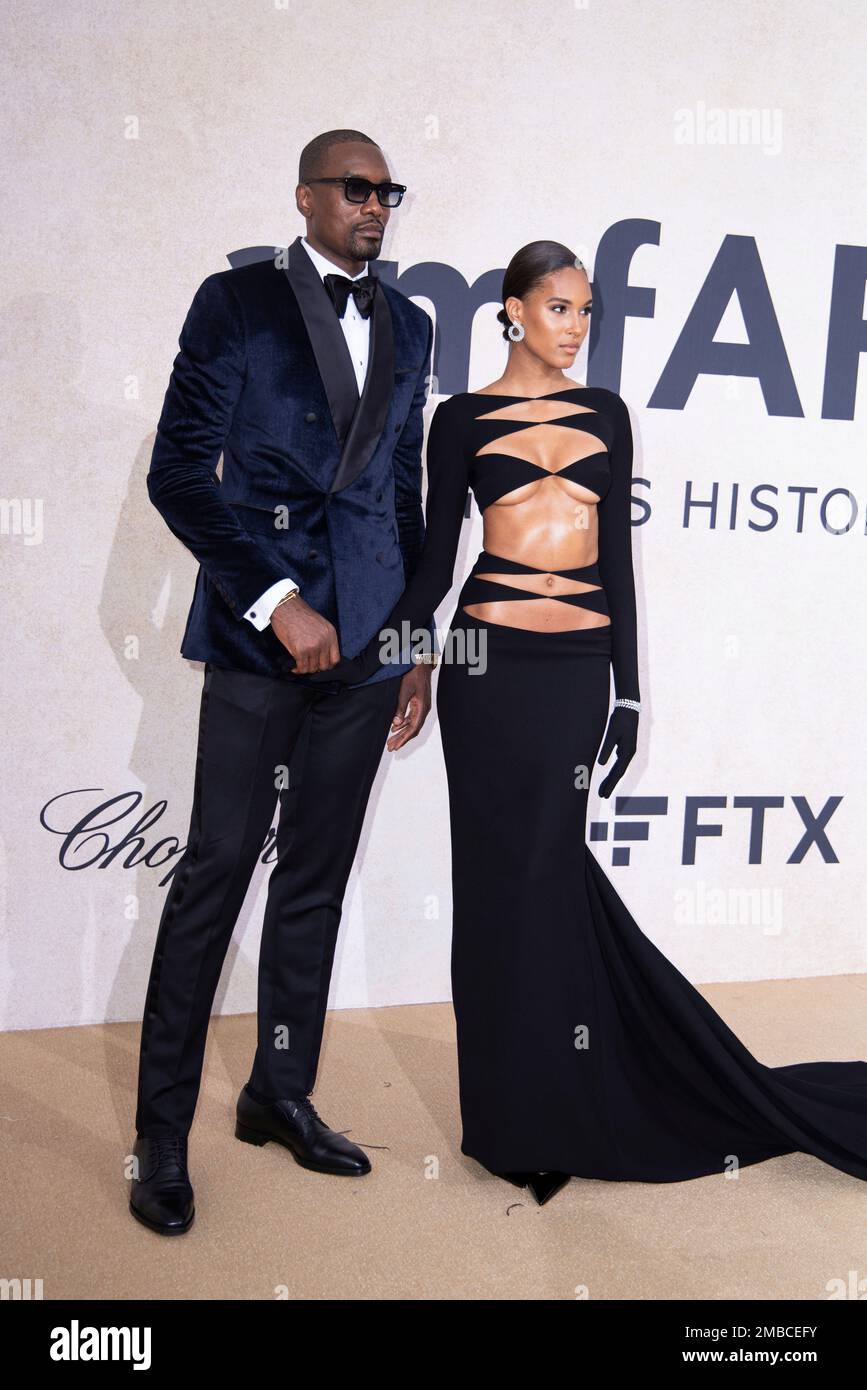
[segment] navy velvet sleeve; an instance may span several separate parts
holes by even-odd
[[[415,572],[392,611],[365,648],[353,658],[343,660],[320,675],[323,680],[338,678],[353,683],[366,679],[382,666],[392,662],[391,649],[382,634],[395,633],[405,656],[404,633],[431,627],[435,611],[451,587],[468,487],[467,461],[463,443],[461,400],[454,397],[440,403],[434,411],[429,430],[426,454],[428,486],[425,507],[425,540]]]
[[[422,447],[424,432],[424,409],[427,400],[433,340],[433,323],[429,320],[428,340],[408,416],[393,452],[393,468],[395,487],[395,510],[400,549],[403,557],[406,582],[410,582],[417,569],[424,543],[425,525],[422,497]],[[433,620],[428,627],[433,639]]]
[[[411,407],[393,453],[393,467],[395,486],[395,510],[401,549],[412,574],[416,569],[423,544],[425,527],[422,500],[422,448],[424,432],[424,408],[427,400],[433,327],[429,321],[429,335],[421,370],[417,379]]]
[[[236,618],[240,619],[271,585],[286,578],[285,571],[244,528],[221,494],[216,469],[244,383],[246,367],[245,333],[241,309],[220,273],[208,277],[197,290],[180,335],[179,346],[159,421],[147,479],[148,495],[174,535],[192,552]]]
[[[631,493],[633,458],[633,439],[628,408],[620,396],[615,396],[615,425],[613,446],[610,454],[611,484],[608,492],[598,505],[598,563],[612,624],[612,668],[616,697],[640,700],[638,667],[636,604],[632,548]]]

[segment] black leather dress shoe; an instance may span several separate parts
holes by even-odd
[[[237,1102],[235,1136],[244,1142],[260,1146],[273,1139],[291,1151],[297,1163],[308,1169],[329,1174],[359,1176],[371,1172],[371,1164],[363,1150],[342,1135],[331,1130],[319,1116],[308,1096],[293,1099],[279,1100],[266,1104],[256,1101],[244,1087]]]
[[[163,1235],[184,1234],[191,1226],[195,1214],[194,1195],[187,1169],[187,1139],[184,1135],[155,1136],[137,1136],[132,1153],[138,1161],[138,1176],[132,1180],[129,1205],[131,1213],[142,1224]]]

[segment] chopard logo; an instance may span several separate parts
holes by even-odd
[[[100,800],[89,808],[79,809],[75,798],[84,798],[93,793],[102,793],[104,789],[91,787],[70,790],[51,798],[40,810],[40,825],[59,838],[58,863],[67,870],[106,869],[117,861],[122,869],[146,868],[159,870],[170,864],[170,870],[160,881],[160,887],[168,883],[179,863],[186,847],[176,836],[155,836],[152,832],[166,810],[167,802],[159,799],[150,809],[141,811],[143,799],[141,792],[134,790]],[[271,863],[277,858],[268,854],[276,838],[273,827],[265,838],[261,863]]]

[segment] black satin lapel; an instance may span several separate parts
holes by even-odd
[[[360,403],[357,382],[348,347],[337,315],[319,274],[301,243],[300,235],[288,248],[284,271],[295,294],[311,342],[338,439],[343,447]]]
[[[364,386],[349,432],[344,442],[341,457],[329,493],[339,491],[351,484],[367,465],[380,440],[389,410],[394,389],[394,348],[391,312],[382,284],[378,284],[371,315],[369,360]]]

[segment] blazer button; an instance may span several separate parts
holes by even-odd
[[[314,560],[318,558],[318,552],[314,549],[308,552],[308,559]]]
[[[317,417],[315,412],[308,412],[305,416],[305,421],[308,423],[312,423],[316,422]]]
[[[396,423],[394,427],[394,432],[399,434],[403,427],[401,423]]]
[[[382,500],[383,496],[383,495],[382,491],[378,491],[376,494],[376,499],[378,502]]]
[[[377,552],[375,557],[378,563],[382,563],[384,559],[384,552]]]

